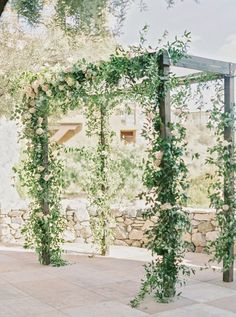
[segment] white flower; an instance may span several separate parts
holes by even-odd
[[[162,204],[160,207],[161,210],[168,210],[172,209],[172,205],[169,203],[164,203],[166,204]]]
[[[155,153],[155,156],[156,160],[161,160],[163,156],[163,152],[161,151],[159,151]]]
[[[38,180],[39,180],[41,176],[39,175],[41,174],[35,174],[35,179]]]
[[[49,181],[52,176],[53,175],[45,175],[44,178],[45,181]]]
[[[45,131],[41,128],[38,128],[36,131],[37,136],[38,135],[42,135],[44,132]]]
[[[46,91],[46,95],[49,97],[53,96],[52,95],[52,91],[51,90],[47,90],[49,91]]]
[[[40,172],[44,171],[45,167],[41,166],[39,166],[38,169]]]
[[[172,135],[177,138],[178,136],[179,138],[179,132],[175,130],[173,132],[172,130]]]
[[[147,117],[149,120],[153,120],[155,116],[152,112],[149,112],[147,115]]]
[[[23,114],[22,119],[25,120],[31,119],[31,117],[32,117],[30,113],[25,113],[27,114]]]
[[[32,114],[36,112],[36,109],[32,107],[29,109],[30,114],[31,113]]]
[[[38,124],[41,125],[43,121],[43,118],[42,117],[38,117]]]
[[[223,211],[228,211],[229,209],[229,205],[226,204],[222,206]]]
[[[49,215],[44,215],[43,217],[44,221],[47,221],[49,217]]]
[[[37,80],[36,80],[32,83],[32,87],[35,93],[38,94],[38,89],[40,85],[40,82]]]
[[[69,86],[73,86],[75,84],[75,80],[71,77],[67,77],[65,80],[68,85]]]
[[[58,88],[61,92],[62,91],[64,90],[64,86],[63,85],[59,85]]]
[[[182,110],[178,108],[177,109],[173,109],[175,110],[173,111],[176,116],[177,114],[177,116],[181,114],[182,112]]]
[[[230,145],[231,144],[227,141],[225,140],[222,142],[222,146],[226,147]]]
[[[24,89],[25,95],[28,97],[34,98],[35,97],[35,93],[32,87],[30,86],[26,86]]]
[[[35,107],[36,104],[35,100],[31,100],[29,104],[31,107]]]
[[[161,151],[159,151],[155,153],[154,166],[156,169],[159,169],[159,167],[161,163],[163,155],[163,152]]]
[[[41,212],[37,213],[37,216],[40,218],[42,218],[44,214],[42,213],[44,212]]]
[[[68,72],[72,72],[73,68],[74,67],[69,66],[67,67],[66,67],[65,71]]]
[[[42,84],[42,89],[45,93],[46,92],[49,90],[49,85],[48,84],[44,84],[43,86]]]

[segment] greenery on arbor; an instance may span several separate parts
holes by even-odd
[[[13,109],[15,100],[11,95],[11,82],[23,72],[28,71],[37,72],[42,67],[52,67],[58,64],[69,67],[74,64],[77,60],[85,57],[89,61],[95,61],[99,59],[107,59],[114,50],[115,46],[115,41],[110,35],[102,38],[94,38],[92,39],[85,35],[76,35],[73,39],[63,36],[63,32],[58,28],[50,27],[49,21],[44,21],[48,26],[44,31],[36,34],[32,34],[24,30],[15,16],[12,14],[2,20],[0,24],[0,79],[1,83],[0,92],[0,114],[9,116]],[[17,101],[17,96],[14,97]]]
[[[155,216],[158,220],[147,232],[149,239],[147,246],[153,253],[154,260],[145,266],[146,276],[142,283],[140,292],[132,302],[133,307],[148,293],[153,294],[157,300],[166,302],[176,295],[176,284],[183,281],[185,275],[189,275],[191,270],[182,262],[187,246],[182,237],[190,228],[189,219],[183,208],[186,204],[187,176],[187,168],[183,158],[186,151],[185,129],[182,123],[186,109],[186,98],[189,94],[191,78],[184,81],[172,73],[165,74],[161,65],[162,54],[166,50],[173,65],[186,54],[186,49],[189,42],[189,33],[182,39],[178,39],[158,49],[145,49],[141,46],[133,47],[128,51],[118,48],[108,61],[89,63],[82,59],[71,68],[63,70],[58,69],[42,71],[36,74],[29,73],[23,74],[19,86],[23,88],[21,101],[16,108],[15,117],[23,123],[22,137],[27,140],[25,153],[28,158],[20,175],[32,198],[31,213],[29,224],[25,228],[28,238],[28,246],[35,245],[40,261],[45,264],[53,263],[58,264],[62,263],[60,246],[63,221],[59,213],[60,189],[63,184],[61,163],[56,145],[49,142],[48,117],[60,108],[64,114],[71,109],[83,108],[86,114],[89,132],[97,137],[97,150],[93,160],[95,173],[89,189],[91,205],[97,209],[97,220],[94,225],[97,229],[97,236],[101,243],[101,253],[105,254],[111,226],[110,197],[108,178],[109,163],[112,134],[108,122],[109,117],[117,105],[127,100],[139,102],[142,106],[147,119],[142,132],[148,143],[148,155],[144,177],[146,191],[142,194],[147,204],[147,217]],[[230,170],[236,166],[229,161],[233,154],[229,152],[231,144],[221,144],[223,129],[232,122],[227,117],[219,123],[218,146],[210,154],[216,150],[219,155],[223,155],[217,150],[224,148],[222,163],[217,165],[219,172],[216,192],[212,197],[218,212],[218,220],[221,227],[221,237],[215,242],[217,260],[221,260],[226,249],[225,241],[231,242],[234,237],[234,229],[229,234],[225,211],[227,208],[234,211],[234,196],[230,195],[226,205],[223,199],[222,176],[227,177]],[[165,125],[160,111],[162,101],[170,91],[174,91],[172,98],[172,105],[178,118],[177,122]],[[209,80],[209,75],[199,77],[199,82]],[[230,218],[230,230],[235,228],[235,220]],[[232,261],[231,257],[226,263],[225,270]],[[215,109],[212,116],[218,119]],[[163,129],[167,129],[168,133],[163,135]],[[215,79],[214,74],[210,80]]]
[[[58,203],[62,183],[61,174],[61,162],[55,157],[55,145],[49,143],[48,122],[47,117],[60,107],[63,112],[80,107],[86,108],[89,128],[98,136],[97,159],[98,168],[96,175],[97,180],[96,188],[92,188],[94,203],[99,211],[98,217],[102,231],[101,236],[104,240],[105,228],[109,227],[107,216],[109,216],[109,193],[107,185],[107,161],[111,134],[106,124],[107,116],[115,105],[124,100],[136,100],[141,102],[150,124],[150,128],[145,126],[144,135],[150,144],[146,170],[144,180],[148,191],[144,193],[149,209],[148,217],[154,214],[161,219],[149,233],[151,239],[148,247],[156,254],[163,256],[163,261],[159,260],[150,264],[151,270],[155,275],[155,283],[148,284],[150,289],[156,288],[159,297],[172,297],[175,293],[174,288],[179,272],[188,273],[183,264],[179,265],[184,253],[184,245],[181,241],[182,234],[189,229],[189,222],[181,207],[184,202],[185,180],[186,168],[182,159],[183,151],[178,144],[183,142],[184,130],[180,124],[171,126],[171,133],[176,136],[165,140],[160,136],[161,122],[159,111],[159,99],[157,92],[163,84],[163,74],[156,72],[162,50],[152,52],[145,50],[141,47],[136,47],[127,52],[117,48],[116,54],[112,55],[109,61],[92,64],[82,60],[66,71],[44,71],[38,74],[24,74],[20,83],[23,88],[22,101],[16,108],[15,117],[21,120],[24,128],[22,137],[28,140],[26,154],[29,158],[25,162],[22,172],[21,177],[28,189],[33,201],[30,220],[25,230],[32,237],[41,262],[45,264],[52,262],[60,263],[60,234],[63,229]],[[185,54],[186,44],[189,38],[186,33],[186,41],[176,40],[172,45],[168,44],[166,48],[174,62]],[[175,87],[178,81],[174,75],[167,79],[165,89]],[[169,239],[159,236],[158,232],[168,232]],[[163,176],[168,172],[172,177],[164,177],[166,183],[163,187]],[[164,274],[167,267],[171,268],[168,275]],[[151,271],[146,267],[148,276]],[[181,101],[180,96],[174,100]]]

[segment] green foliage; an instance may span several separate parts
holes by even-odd
[[[188,193],[188,199],[187,206],[194,207],[201,207],[208,208],[210,205],[210,200],[208,196],[208,189],[212,184],[214,181],[214,176],[213,177],[212,179],[206,178],[206,173],[205,173],[191,179],[190,181]],[[209,174],[213,175],[215,174],[213,173]]]
[[[100,34],[104,34],[108,32],[107,19],[108,21],[108,13],[112,15],[116,18],[118,26],[121,25],[125,17],[128,4],[134,0],[95,0],[91,1],[83,0],[55,0],[50,3],[46,0],[12,0],[12,8],[32,26],[37,26],[43,19],[45,12],[50,15],[55,24],[61,28],[65,32],[71,35],[74,35],[80,33],[86,33],[91,36]]]
[[[109,184],[110,182],[109,190],[113,190],[112,201],[117,202],[135,200],[140,192],[144,190],[142,182],[142,177],[145,164],[145,156],[144,147],[138,146],[117,144],[115,147],[112,143],[109,158]],[[89,188],[88,183],[90,183],[93,172],[96,168],[94,165],[97,161],[96,156],[96,149],[93,147],[86,147],[79,149],[72,149],[72,151],[66,150],[68,152],[64,158],[66,162],[65,176],[65,195],[77,195],[82,192],[86,192],[86,189]],[[76,192],[72,190],[76,187]],[[95,177],[93,181],[96,181]]]
[[[32,139],[33,145],[31,153],[29,144],[27,153],[30,160],[26,163],[25,172],[30,168],[27,186],[35,201],[44,202],[43,209],[45,211],[45,202],[51,204],[59,201],[58,188],[61,178],[61,165],[50,159],[51,144],[48,149],[49,161],[45,162],[45,147],[49,142],[45,118],[59,108],[65,113],[70,109],[83,108],[86,116],[89,136],[95,136],[97,140],[96,151],[91,152],[86,149],[80,151],[81,157],[86,160],[91,173],[89,178],[85,184],[91,205],[98,215],[93,225],[96,238],[100,241],[101,253],[105,254],[110,239],[112,218],[110,207],[111,201],[114,197],[116,188],[123,187],[123,179],[118,187],[112,183],[114,168],[111,147],[113,135],[109,125],[109,119],[115,108],[127,100],[137,101],[141,103],[147,119],[143,130],[143,134],[148,144],[146,165],[143,178],[144,184],[147,189],[142,195],[146,200],[148,210],[146,217],[156,216],[159,221],[147,232],[149,239],[147,246],[152,252],[155,258],[153,262],[145,266],[147,277],[143,280],[140,292],[132,302],[133,307],[148,293],[153,294],[158,301],[170,301],[176,294],[176,283],[184,283],[184,275],[189,275],[191,270],[182,263],[186,246],[182,239],[183,234],[191,229],[188,216],[184,213],[183,208],[186,204],[188,184],[187,177],[187,169],[183,158],[186,154],[186,142],[185,138],[186,130],[183,125],[184,115],[186,108],[186,98],[189,94],[190,81],[186,80],[185,85],[178,89],[179,79],[173,74],[164,74],[160,66],[160,57],[164,49],[168,52],[173,64],[186,54],[186,48],[189,42],[189,36],[187,32],[183,39],[178,39],[154,52],[144,49],[140,46],[131,48],[128,52],[118,48],[115,54],[111,56],[109,61],[104,61],[94,64],[81,60],[70,69],[50,71],[46,70],[37,75],[23,76],[21,84],[24,88],[22,102],[16,110],[16,118],[21,118],[25,129],[23,136]],[[59,222],[53,240],[50,230],[39,231],[37,226],[33,232],[36,243],[36,249],[39,254],[46,248],[51,253],[52,241],[59,242],[59,235],[63,227]],[[159,107],[163,99],[169,91],[174,89],[175,93],[172,97],[172,105],[178,113],[178,121],[164,126]],[[55,172],[50,179],[33,178],[43,161],[49,170]],[[51,217],[55,213],[57,222],[59,215],[56,203],[49,212],[49,224],[53,221]],[[42,185],[44,190],[42,195],[38,194]],[[33,208],[32,215],[36,214]],[[43,204],[38,204],[41,209]],[[52,198],[51,192],[55,194]],[[32,107],[37,109],[32,111]]]
[[[216,240],[209,244],[209,251],[214,251],[214,255],[212,260],[216,260],[219,264],[223,260],[223,271],[228,270],[234,262],[235,257],[231,250],[233,249],[236,233],[236,225],[235,214],[236,204],[235,193],[234,174],[236,169],[235,156],[235,151],[233,147],[234,132],[229,136],[229,140],[225,140],[225,134],[228,128],[229,128],[235,131],[234,114],[234,109],[230,112],[224,112],[224,108],[222,84],[219,81],[215,88],[216,92],[216,97],[212,100],[213,106],[209,120],[208,127],[213,130],[217,140],[216,145],[208,149],[209,156],[207,159],[207,163],[215,169],[215,175],[208,174],[207,176],[209,180],[215,179],[214,180],[209,188],[209,197],[211,201],[211,205],[216,209],[216,217],[220,230],[219,236]]]
[[[21,121],[23,128],[20,137],[25,139],[27,147],[24,151],[26,157],[21,168],[17,170],[22,184],[26,188],[29,195],[32,199],[30,207],[31,211],[30,218],[23,230],[26,238],[25,245],[26,248],[35,247],[38,254],[40,263],[47,264],[59,265],[64,263],[61,257],[61,252],[60,245],[62,241],[61,235],[64,227],[64,220],[60,215],[60,194],[63,182],[62,175],[63,168],[61,160],[58,157],[58,145],[49,143],[48,123],[47,118],[50,114],[50,111],[47,100],[46,95],[41,95],[41,98],[35,99],[38,86],[34,86],[34,90],[29,85],[25,91],[22,101],[24,101],[15,108],[14,118]],[[31,82],[36,78],[31,76],[26,76],[27,80]]]
[[[25,17],[30,24],[35,24],[40,22],[40,18],[42,13],[44,2],[43,0],[13,0],[12,3],[13,7],[17,12],[19,15]]]

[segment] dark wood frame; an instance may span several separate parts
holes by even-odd
[[[185,57],[173,64],[166,52],[164,52],[160,57],[159,66],[159,70],[163,77],[163,82],[170,71],[170,65],[183,68],[192,69],[206,73],[214,73],[216,78],[223,78],[224,82],[224,112],[234,117],[234,78],[236,74],[236,64],[222,61],[214,60],[206,58],[194,56],[189,56]],[[170,92],[166,92],[163,96],[159,97],[160,113],[163,125],[161,129],[161,134],[164,139],[170,135],[168,126],[171,121],[171,113]],[[235,148],[234,139],[234,132],[232,127],[226,127],[224,133],[224,139],[231,142],[232,146],[231,151],[233,161],[234,158],[234,152]],[[231,189],[228,191],[226,184],[224,190],[224,198],[227,203],[228,198],[234,191],[235,174],[233,170],[230,177],[231,181]],[[228,270],[223,273],[223,282],[233,282],[234,264]],[[200,77],[198,72],[190,76],[191,83],[198,82]],[[234,252],[234,243],[229,248],[228,252],[232,255]],[[159,95],[163,94],[163,91],[159,91]],[[158,89],[162,90],[162,86]],[[184,76],[183,78],[183,84],[184,82]],[[163,86],[164,88],[164,81]]]

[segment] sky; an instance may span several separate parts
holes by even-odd
[[[140,12],[139,0],[136,0],[127,12],[127,17],[124,24],[123,33],[120,37],[119,41],[123,44],[134,44],[138,42],[139,38],[139,32],[145,24],[149,25],[149,32],[147,37],[149,45],[157,46],[157,39],[160,38],[164,31],[168,31],[170,40],[177,36],[181,36],[185,30],[191,32],[192,36],[192,42],[189,51],[190,54],[196,55],[204,57],[223,60],[231,62],[236,62],[236,0],[198,0],[198,3],[194,0],[183,0],[185,1],[176,0],[175,6],[171,8],[167,8],[167,3],[163,0],[144,0],[147,5],[147,10]]]

